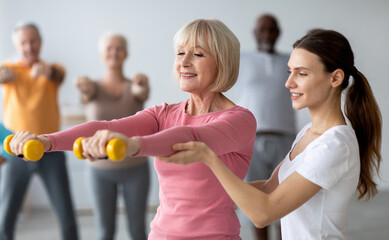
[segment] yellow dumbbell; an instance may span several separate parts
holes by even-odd
[[[127,148],[126,150],[126,145],[124,141],[120,139],[111,139],[108,143],[106,147],[106,150],[108,158],[114,161],[120,161],[126,156]],[[85,137],[80,137],[75,140],[75,141],[73,145],[73,150],[75,154],[76,157],[80,159],[87,159],[83,156],[82,152],[83,153],[82,141]]]
[[[24,144],[23,149],[23,156],[19,156],[22,157],[24,156],[27,159],[31,161],[37,161],[41,159],[44,153],[44,149],[43,145],[40,141],[36,140],[29,140]],[[11,150],[10,145],[11,140],[15,136],[12,134],[5,138],[3,143],[4,149],[8,154],[15,155]]]

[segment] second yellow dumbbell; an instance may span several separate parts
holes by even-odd
[[[31,161],[37,161],[41,159],[44,153],[44,149],[43,145],[40,141],[36,140],[29,140],[24,144],[23,149],[23,156],[27,159]],[[10,142],[14,136],[14,134],[10,135],[5,138],[3,143],[4,149],[8,154],[15,155],[11,150],[10,146]]]
[[[120,139],[111,139],[108,143],[106,147],[106,151],[108,158],[114,161],[120,161],[126,156],[127,148],[126,150],[126,145],[124,141]],[[85,137],[81,137],[76,139],[73,145],[73,150],[75,154],[76,157],[80,159],[87,159],[83,156],[82,152],[83,153],[82,141]]]

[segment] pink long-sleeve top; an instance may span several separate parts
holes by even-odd
[[[146,109],[132,116],[112,121],[93,121],[56,133],[47,135],[52,143],[52,151],[71,150],[74,140],[78,137],[82,136],[86,137],[91,136],[99,129],[107,129],[125,134],[129,137],[137,136],[140,140],[141,146],[137,156],[167,156],[173,154],[172,144],[193,141],[200,141],[206,143],[231,170],[239,177],[243,179],[247,172],[252,154],[256,128],[256,122],[254,116],[248,110],[238,106],[225,110],[194,116],[185,113],[186,101],[171,105],[164,104]],[[175,164],[167,163],[155,158],[154,164],[159,180],[159,194],[160,204],[155,217],[151,224],[150,240],[200,239],[204,240],[231,239],[239,239],[240,226],[233,202],[209,168],[204,163],[198,162],[184,166]]]

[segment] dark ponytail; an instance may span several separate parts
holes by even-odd
[[[293,45],[294,48],[301,48],[315,54],[320,58],[328,72],[332,72],[338,69],[343,70],[345,77],[341,86],[341,91],[348,88],[346,97],[344,110],[346,115],[355,131],[358,141],[361,166],[359,181],[357,189],[358,193],[358,199],[364,198],[368,199],[377,193],[377,185],[374,180],[374,176],[379,174],[379,169],[381,161],[381,139],[382,119],[380,111],[370,86],[364,75],[355,68],[354,63],[354,56],[350,45],[347,39],[340,33],[330,30],[316,29],[311,31],[305,36]],[[353,79],[351,84],[348,83],[351,75]]]
[[[353,81],[347,92],[344,109],[347,117],[351,123],[355,131],[358,140],[361,165],[361,171],[357,190],[359,194],[358,199],[365,197],[368,199],[377,193],[376,183],[375,183],[373,178],[375,174],[379,175],[379,170],[381,159],[381,137],[382,119],[379,108],[367,79],[365,77],[361,72],[357,71],[353,74]]]

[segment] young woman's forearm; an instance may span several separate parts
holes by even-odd
[[[213,172],[231,198],[237,205],[248,217],[257,227],[264,227],[274,221],[270,216],[269,212],[267,209],[269,199],[267,194],[264,193],[257,189],[253,186],[245,182],[240,179],[233,173],[215,156],[212,160],[207,163],[207,164]],[[264,181],[256,183],[259,187],[264,185]]]

